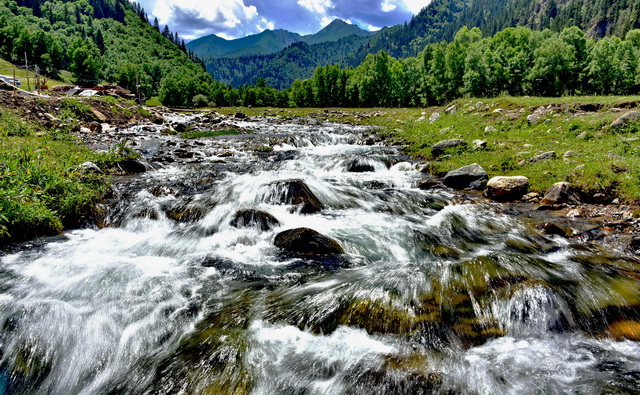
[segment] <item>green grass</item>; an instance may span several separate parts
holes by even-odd
[[[188,132],[180,133],[180,137],[186,139],[192,139],[201,138],[214,137],[226,135],[232,135],[241,134],[242,132],[238,130],[232,129],[225,130],[208,131]]]
[[[441,107],[402,109],[316,109],[226,108],[218,111],[231,115],[238,111],[250,115],[275,115],[284,119],[313,115],[323,120],[353,123],[380,127],[382,132],[390,142],[397,141],[406,145],[409,153],[416,157],[430,162],[430,170],[441,177],[448,171],[473,163],[479,163],[491,177],[501,175],[523,175],[529,178],[532,191],[543,192],[555,182],[568,181],[590,193],[600,192],[615,196],[628,203],[640,203],[640,122],[623,129],[613,130],[608,126],[628,110],[640,107],[640,96],[576,97],[557,98],[525,97],[502,97],[490,99],[460,99]],[[455,138],[464,139],[470,147],[451,151],[443,158],[431,158],[431,148],[436,142]],[[554,106],[535,124],[528,124],[526,117],[540,107]],[[547,151],[556,151],[556,159],[532,163],[528,160],[535,155]],[[487,149],[474,150],[470,146],[475,139],[487,141]],[[459,110],[453,114],[445,114],[445,109],[454,104]],[[441,117],[431,125],[428,118],[436,111]],[[482,110],[468,111],[479,102],[483,103]],[[492,126],[496,131],[485,132],[486,126]],[[623,107],[621,112],[611,112],[615,107]],[[564,158],[566,151],[574,151],[571,156]],[[494,113],[498,108],[504,111]]]
[[[160,101],[158,96],[153,96],[146,100],[145,105],[146,106],[153,107],[157,107],[162,106],[162,103]]]
[[[109,169],[121,156],[118,150],[104,154],[98,154],[80,145],[69,135],[61,135],[59,131],[54,132],[42,131],[35,125],[25,123],[17,116],[6,110],[0,110],[0,245],[45,235],[56,234],[68,227],[78,226],[84,217],[90,217],[96,213],[96,204],[102,197],[108,186],[103,175],[81,171],[79,164],[91,160],[103,169]]]

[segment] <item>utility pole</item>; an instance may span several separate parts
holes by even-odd
[[[29,72],[28,64],[27,59],[27,54],[25,51],[24,55],[25,59],[25,64],[26,74],[28,90],[30,91],[31,89],[30,90]]]

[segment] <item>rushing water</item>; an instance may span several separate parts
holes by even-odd
[[[614,339],[626,328],[638,329],[640,298],[640,266],[637,259],[617,251],[602,251],[597,245],[540,234],[521,220],[502,213],[500,204],[474,204],[446,190],[423,191],[414,187],[422,175],[393,148],[357,144],[365,130],[335,126],[249,125],[273,137],[274,150],[253,149],[236,137],[200,145],[205,164],[179,164],[151,172],[118,187],[120,198],[110,209],[107,228],[75,230],[59,241],[3,257],[0,266],[0,394],[134,394],[246,393],[263,394],[361,394],[476,393],[481,394],[640,393],[640,342]],[[284,253],[273,245],[276,233],[305,226],[337,240],[346,252],[341,256],[297,256]],[[302,214],[300,207],[278,201],[278,180],[304,180],[323,206],[321,213]],[[272,229],[231,226],[235,215],[240,209],[256,209],[273,215],[280,223]],[[354,157],[358,163],[366,172],[346,172]],[[147,139],[147,148],[157,149],[157,137]]]

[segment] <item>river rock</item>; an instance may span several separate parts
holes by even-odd
[[[375,172],[375,167],[369,163],[367,163],[366,159],[362,158],[355,158],[348,160],[344,163],[345,171],[358,173],[365,172]]]
[[[555,151],[549,151],[535,156],[530,159],[529,160],[530,163],[534,163],[539,161],[548,160],[556,158],[556,154]]]
[[[527,177],[523,176],[514,176],[510,177],[502,176],[498,176],[490,179],[487,184],[485,193],[488,198],[500,201],[510,201],[517,200],[527,193],[529,186],[529,181]]]
[[[280,222],[272,215],[262,211],[251,209],[244,209],[237,212],[231,222],[230,225],[237,228],[242,228],[255,227],[262,231],[270,230],[280,225]]]
[[[433,157],[437,157],[444,154],[445,150],[449,148],[458,147],[464,147],[468,145],[464,140],[458,139],[449,139],[451,140],[446,140],[438,142],[432,147],[431,152]]]
[[[129,174],[142,173],[147,171],[147,167],[142,161],[135,159],[126,159],[118,162],[116,165],[123,173]]]
[[[546,192],[542,200],[542,204],[560,204],[564,203],[577,204],[580,200],[578,194],[576,193],[568,182],[559,182],[552,185]]]
[[[444,177],[443,182],[446,186],[460,190],[464,189],[481,190],[485,187],[488,179],[488,174],[479,164],[475,163],[449,172]]]
[[[181,122],[177,122],[179,123],[174,124],[173,128],[176,132],[181,133],[183,133],[187,131],[188,130],[188,126],[187,123]]]
[[[272,203],[287,204],[301,205],[301,214],[310,214],[322,211],[323,206],[313,192],[308,187],[304,181],[300,179],[291,179],[287,180],[277,181],[269,184],[269,190],[265,200]]]
[[[614,121],[610,126],[611,128],[615,128],[620,127],[627,124],[635,122],[639,120],[640,120],[640,112],[636,111],[629,111]]]
[[[441,183],[440,182],[437,178],[429,176],[421,180],[417,183],[417,187],[422,190],[428,190],[433,188],[439,185]]]
[[[246,119],[247,118],[246,114],[245,114],[241,112],[237,112],[234,116],[234,118],[242,120],[242,119]]]
[[[284,231],[276,235],[274,242],[275,246],[287,252],[308,255],[320,255],[343,254],[344,250],[337,241],[321,234],[313,229],[307,228],[297,228]]]

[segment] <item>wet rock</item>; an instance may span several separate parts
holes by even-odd
[[[362,328],[370,334],[406,334],[417,324],[416,316],[406,309],[399,308],[389,303],[378,300],[365,299],[351,303],[340,319],[340,324]]]
[[[640,341],[640,322],[628,320],[613,322],[608,328],[607,332],[614,338],[618,340],[628,339],[634,341]]]
[[[484,189],[488,179],[488,174],[479,164],[476,163],[448,172],[443,179],[444,184],[449,187],[460,190],[464,189],[479,190]]]
[[[277,181],[268,185],[269,190],[266,199],[267,202],[283,204],[301,205],[301,214],[310,214],[322,211],[323,206],[313,192],[308,187],[304,181],[300,179],[292,179],[288,180]]]
[[[626,113],[614,121],[610,126],[612,128],[617,128],[636,121],[640,120],[640,112],[638,111],[631,111]]]
[[[499,176],[490,179],[487,184],[485,193],[488,198],[500,201],[511,201],[520,199],[527,193],[529,186],[529,181],[527,177],[523,176],[515,176],[511,177]]]
[[[179,133],[183,133],[187,131],[188,129],[188,124],[183,122],[179,122],[175,124],[174,123],[173,128],[174,130]]]
[[[123,173],[128,174],[142,173],[147,171],[147,167],[142,161],[135,159],[126,159],[117,163],[116,165]]]
[[[534,163],[540,161],[554,159],[556,158],[556,154],[555,151],[549,151],[535,156],[530,159],[529,160],[530,163]]]
[[[234,116],[234,118],[241,120],[245,119],[247,118],[246,114],[245,114],[241,112],[237,112]]]
[[[640,250],[640,236],[636,236],[631,239],[627,248],[630,251],[634,253],[638,253]]]
[[[441,141],[435,144],[431,149],[431,153],[433,157],[437,157],[445,153],[446,149],[457,147],[464,147],[468,145],[464,140],[458,139],[452,139],[448,140]]]
[[[272,215],[262,211],[251,209],[246,209],[244,210],[239,210],[235,215],[230,224],[232,226],[238,228],[247,228],[254,227],[262,231],[270,230],[280,225],[280,222]]]
[[[552,185],[546,192],[542,200],[542,204],[561,204],[563,203],[576,204],[580,202],[579,196],[576,192],[571,186],[569,182],[559,182]]]
[[[365,158],[356,158],[348,160],[344,163],[345,171],[358,173],[365,172],[374,172],[375,168],[372,164],[368,163]]]
[[[158,114],[155,114],[152,119],[151,122],[157,125],[161,125],[165,123],[165,118]]]
[[[344,250],[337,241],[321,234],[313,229],[307,228],[297,228],[284,231],[275,236],[274,245],[286,252],[307,255],[320,255],[343,254]]]
[[[571,236],[572,234],[571,230],[550,222],[546,222],[537,226],[544,234],[551,235],[557,235],[565,238]]]
[[[439,185],[441,183],[440,182],[437,178],[433,177],[428,177],[418,182],[417,187],[422,190],[428,190],[433,188]]]

